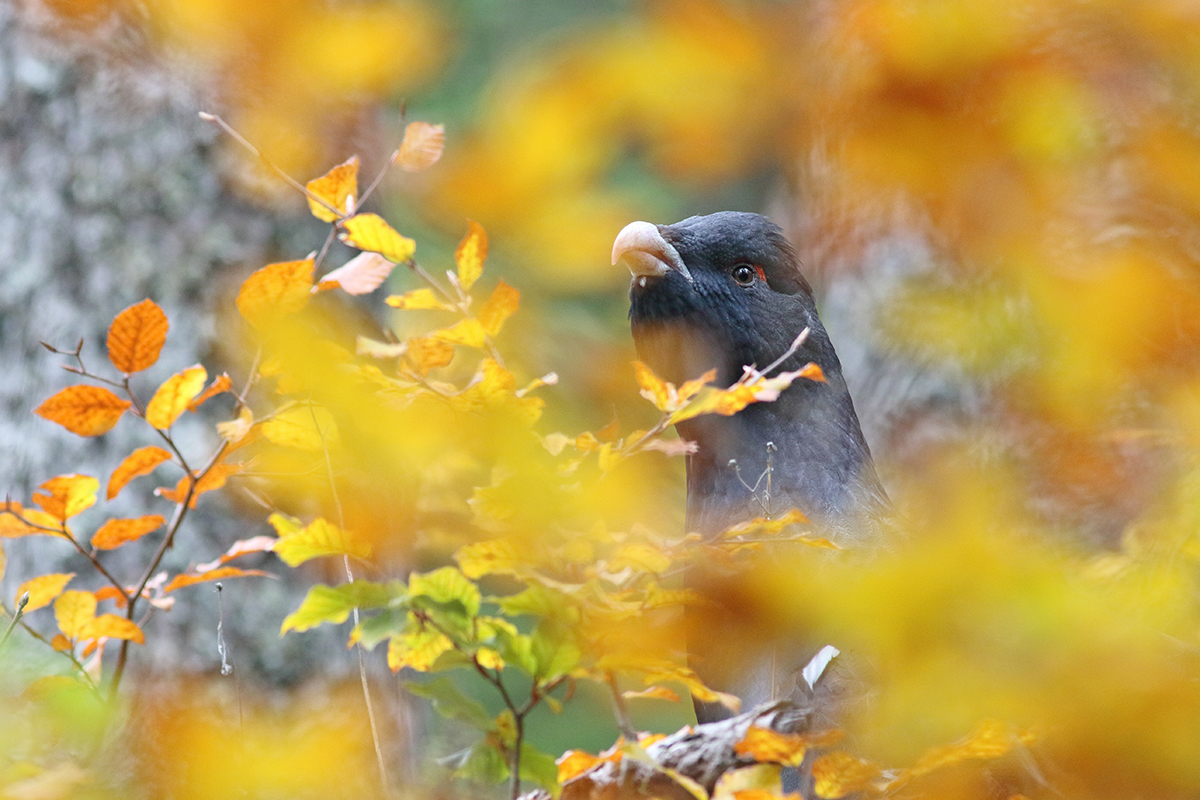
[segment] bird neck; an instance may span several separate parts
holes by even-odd
[[[688,500],[687,529],[711,535],[732,525],[758,517],[775,518],[796,507],[825,535],[859,538],[872,516],[886,508],[887,499],[875,473],[870,454],[840,370],[827,371],[825,384],[799,379],[774,402],[754,403],[732,417],[709,415],[678,425],[681,437],[696,442],[698,450],[687,461]]]

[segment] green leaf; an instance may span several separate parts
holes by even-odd
[[[423,682],[411,681],[403,681],[402,685],[411,693],[431,700],[434,709],[442,718],[458,720],[484,732],[490,729],[492,720],[482,704],[462,693],[449,677],[440,677],[432,680]]]
[[[521,747],[520,778],[537,783],[551,792],[555,792],[558,788],[557,773],[557,766],[553,757],[535,748],[526,741]]]
[[[538,617],[561,616],[564,612],[574,614],[575,608],[569,597],[562,592],[537,584],[531,584],[519,593],[504,597],[488,599],[497,604],[502,612],[507,616],[533,615]]]
[[[388,585],[361,580],[334,587],[319,585],[312,587],[298,609],[286,618],[281,627],[281,635],[290,630],[305,631],[324,623],[340,624],[345,622],[354,608],[375,608],[387,606],[395,595],[403,592],[402,584],[395,583]]]
[[[456,777],[461,777],[484,783],[498,783],[508,778],[510,771],[502,754],[486,740],[472,746],[467,753],[454,773]]]
[[[403,632],[409,628],[410,613],[404,608],[386,609],[379,614],[363,619],[356,628],[353,635],[367,649],[373,648],[379,643]]]
[[[550,620],[543,620],[531,636],[532,653],[537,665],[537,675],[544,680],[550,680],[569,673],[579,665],[582,653],[571,637],[570,629],[563,625]]]
[[[415,573],[410,577],[409,590],[413,597],[426,597],[440,604],[460,603],[468,615],[472,617],[478,614],[483,599],[476,585],[472,582],[458,569],[449,565],[425,574]]]

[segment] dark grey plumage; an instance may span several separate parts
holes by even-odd
[[[799,379],[775,401],[753,404],[732,417],[706,415],[679,424],[680,436],[699,445],[687,463],[687,529],[709,534],[757,516],[778,515],[796,506],[825,534],[843,541],[862,542],[877,538],[890,503],[878,479],[833,346],[819,318],[811,288],[800,271],[796,252],[776,224],[755,213],[724,212],[682,220],[672,225],[630,224],[614,245],[614,262],[625,262],[633,273],[630,316],[638,356],[663,377],[677,383],[716,367],[721,386],[735,382],[748,364],[763,369],[785,353],[805,326],[811,330],[806,342],[777,369],[795,371],[811,360],[823,369],[826,383]]]

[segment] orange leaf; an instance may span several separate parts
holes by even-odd
[[[629,698],[656,699],[666,700],[672,702],[679,702],[680,698],[678,694],[663,686],[653,686],[641,691],[626,691],[622,693],[624,697]]]
[[[97,603],[95,597],[91,592],[74,590],[69,590],[61,594],[54,603],[55,616],[59,628],[65,636],[72,640],[78,639],[81,631],[86,624],[94,618]]]
[[[405,171],[416,172],[426,169],[439,160],[444,146],[444,125],[417,121],[407,124],[401,147],[393,156],[393,163]]]
[[[30,596],[29,601],[25,608],[26,613],[48,605],[61,594],[63,590],[76,573],[58,573],[40,576],[25,582],[18,587],[15,597],[18,601],[23,594],[28,592]]]
[[[592,769],[597,765],[605,762],[606,760],[579,750],[571,750],[564,753],[556,762],[558,767],[557,776],[558,782],[562,784]]]
[[[8,513],[0,513],[0,538],[15,538],[30,535],[61,535],[59,528],[62,522],[41,510],[23,508],[20,503],[13,501],[8,501]],[[46,530],[39,526],[53,530]]]
[[[106,499],[112,499],[134,478],[150,473],[160,464],[171,459],[171,454],[164,449],[154,446],[147,446],[138,449],[125,458],[111,476],[107,486]]]
[[[196,571],[201,573],[215,569],[232,560],[251,553],[271,551],[278,540],[272,536],[261,535],[236,542],[224,553],[215,560],[204,564],[196,565]]]
[[[224,486],[228,476],[243,470],[243,464],[235,464],[221,463],[213,466],[196,484],[188,504],[189,509],[194,509],[199,496],[206,492],[218,489]],[[155,493],[159,496],[171,502],[180,503],[186,497],[189,484],[192,480],[189,475],[184,475],[177,483],[174,489],[158,488]]]
[[[359,160],[356,155],[331,169],[324,175],[308,182],[305,187],[311,194],[324,201],[325,205],[309,196],[308,201],[311,213],[323,222],[333,222],[345,215],[353,212],[357,191],[357,179]],[[327,206],[337,209],[337,213],[330,210]]]
[[[478,315],[478,319],[488,334],[494,336],[499,333],[505,322],[518,308],[520,295],[519,291],[500,280],[490,297],[480,309]]]
[[[469,290],[481,275],[488,250],[488,241],[486,231],[478,222],[468,219],[468,232],[456,247],[455,258],[459,282],[465,290]]]
[[[397,265],[376,252],[362,252],[322,278],[319,285],[331,282],[350,295],[360,295],[370,293],[383,284]]]
[[[32,498],[46,513],[60,521],[65,521],[95,504],[98,480],[90,476],[73,474],[54,477],[42,484]]]
[[[434,369],[448,365],[453,359],[455,352],[453,345],[447,342],[425,337],[416,337],[408,340],[406,356],[421,374],[425,374]]]
[[[827,382],[822,369],[819,365],[814,362],[808,362],[798,373],[798,377],[801,377],[818,382]]]
[[[118,370],[127,375],[141,371],[153,365],[158,359],[168,331],[169,321],[161,308],[149,298],[125,309],[114,318],[107,335],[107,348],[110,360]]]
[[[400,263],[409,261],[414,256],[416,244],[413,240],[403,236],[394,229],[380,216],[370,213],[363,213],[345,220],[341,224],[343,231],[340,235],[341,240],[358,249],[378,253],[391,262]]]
[[[162,590],[164,594],[192,585],[204,582],[219,580],[226,578],[253,576],[264,576],[269,573],[259,570],[244,570],[233,567],[222,567],[217,569],[193,575],[182,574],[178,575],[165,585]]]
[[[881,773],[880,768],[876,765],[858,758],[848,753],[838,751],[819,756],[812,765],[812,773],[814,780],[814,791],[817,796],[831,800],[856,792],[868,790]]]
[[[72,433],[87,437],[103,434],[113,427],[130,404],[105,388],[87,385],[79,385],[65,388],[43,402],[34,412],[46,419],[61,425]]]
[[[447,305],[436,297],[430,288],[421,288],[408,292],[403,295],[393,295],[388,297],[385,302],[390,306],[400,309],[420,310],[431,309],[448,309]]]
[[[98,602],[112,599],[118,608],[124,608],[127,604],[125,598],[117,588],[111,585],[102,587],[93,592]],[[133,589],[132,587],[128,589],[132,593]]]
[[[145,644],[144,633],[137,624],[125,618],[112,614],[103,614],[88,621],[81,627],[78,639],[91,639],[105,637],[132,641],[138,644]]]
[[[189,403],[188,409],[194,412],[208,400],[217,395],[232,390],[232,381],[226,372],[213,380],[212,384],[197,397]]]
[[[203,366],[196,365],[174,375],[160,386],[146,407],[145,418],[148,423],[160,430],[167,430],[188,407],[191,402],[201,391],[207,378],[207,372]]]
[[[735,752],[739,755],[752,757],[755,761],[782,764],[788,766],[799,766],[807,749],[807,740],[802,736],[795,734],[786,734],[751,725],[743,739],[734,745]]]
[[[633,364],[635,371],[635,376],[640,388],[641,395],[652,402],[661,411],[672,411],[674,393],[670,384],[662,380],[646,365],[636,360]]]
[[[60,652],[64,652],[72,649],[73,646],[70,640],[62,634],[60,633],[54,635],[51,641],[51,645],[54,650]]]
[[[161,527],[166,522],[162,515],[146,515],[138,518],[124,519],[111,519],[105,522],[93,536],[91,540],[92,547],[101,550],[109,550],[117,548],[127,542],[133,541]]]
[[[267,324],[282,317],[300,311],[308,303],[313,282],[314,260],[309,259],[271,264],[253,273],[242,285],[236,300],[236,305],[243,317],[253,325]]]

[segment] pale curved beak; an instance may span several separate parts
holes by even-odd
[[[662,277],[672,271],[678,272],[691,283],[693,279],[689,271],[674,247],[664,239],[657,226],[648,222],[638,221],[629,224],[619,233],[614,243],[612,254],[612,265],[622,263],[627,267],[635,278]]]

